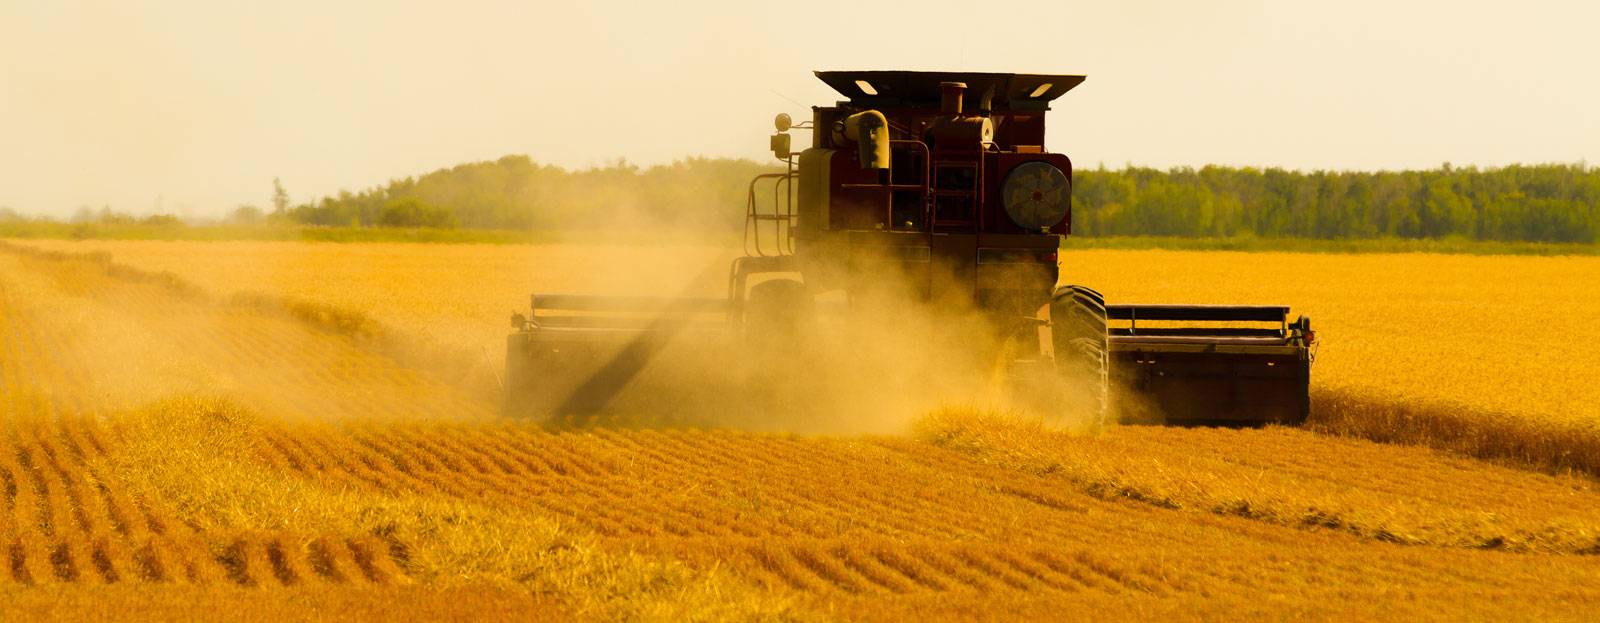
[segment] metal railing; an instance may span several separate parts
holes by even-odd
[[[744,234],[744,252],[746,256],[764,257],[790,255],[794,254],[793,241],[793,228],[795,220],[793,180],[798,177],[793,155],[786,159],[787,169],[784,173],[761,174],[752,179],[748,191],[745,229]],[[772,211],[768,213],[762,210],[757,197],[757,187],[764,180],[772,180]],[[771,225],[771,243],[764,242],[762,236],[766,223]]]

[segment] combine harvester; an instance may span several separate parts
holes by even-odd
[[[1120,420],[1189,425],[1299,424],[1308,417],[1312,332],[1306,316],[1291,320],[1287,306],[1109,305],[1096,289],[1058,284],[1058,248],[1070,231],[1072,163],[1067,156],[1045,150],[1045,114],[1051,102],[1084,81],[1085,76],[955,72],[827,71],[816,76],[848,99],[814,109],[811,121],[795,125],[788,115],[778,115],[770,147],[787,171],[759,176],[749,186],[745,254],[731,264],[726,298],[655,298],[533,294],[531,315],[515,314],[507,346],[505,410],[511,415],[545,419],[599,414],[672,339],[688,335],[706,346],[736,353],[713,361],[738,361],[752,351],[802,347],[818,335],[819,298],[843,294],[845,314],[859,327],[882,319],[885,300],[906,309],[942,311],[980,320],[1007,346],[977,355],[1002,359],[1013,377],[1061,379],[1043,398],[1101,423]],[[811,147],[795,152],[789,130],[811,130]],[[676,400],[666,387],[658,405]]]

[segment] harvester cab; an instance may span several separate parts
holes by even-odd
[[[505,404],[507,413],[545,418],[599,413],[672,337],[703,331],[708,342],[729,343],[805,332],[822,296],[843,294],[847,314],[882,314],[885,301],[981,318],[1008,345],[1001,354],[1018,373],[1060,379],[1046,397],[1056,407],[1092,418],[1182,424],[1252,425],[1301,422],[1307,417],[1312,335],[1307,318],[1291,319],[1286,306],[1110,305],[1094,288],[1059,284],[1058,250],[1071,229],[1072,162],[1067,156],[1045,149],[1045,122],[1050,103],[1086,80],[1081,75],[884,71],[822,71],[815,75],[845,98],[831,106],[813,106],[811,120],[799,124],[780,114],[769,145],[784,170],[755,177],[748,187],[744,255],[730,265],[725,299],[656,299],[534,294],[530,316],[516,315],[508,342]],[[810,146],[797,151],[790,131],[809,130]]]

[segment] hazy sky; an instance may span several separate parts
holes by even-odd
[[[1600,162],[1600,2],[995,2],[989,11],[967,2],[735,2],[684,9],[604,2],[300,2],[91,2],[0,0],[0,206],[65,216],[83,204],[141,213],[220,214],[242,203],[269,204],[270,179],[280,176],[296,201],[346,188],[358,189],[457,163],[522,152],[541,162],[581,168],[617,158],[650,165],[694,154],[763,158],[774,113],[808,114],[806,107],[839,99],[809,73],[814,69],[939,69],[1088,74],[1088,81],[1055,103],[1047,146],[1070,155],[1079,166],[1242,164],[1303,168],[1364,169],[1523,162]]]

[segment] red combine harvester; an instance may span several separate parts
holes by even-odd
[[[848,99],[814,109],[810,122],[798,124],[779,114],[770,148],[787,169],[752,180],[747,211],[745,256],[732,262],[726,299],[640,298],[534,294],[531,315],[516,314],[507,345],[506,413],[543,418],[600,413],[670,339],[686,335],[703,336],[707,343],[794,344],[809,341],[819,298],[843,292],[847,314],[878,314],[893,307],[944,310],[982,321],[1006,347],[992,354],[1023,376],[1051,375],[1064,381],[1047,399],[1100,422],[1120,419],[1186,425],[1298,424],[1306,419],[1313,334],[1306,316],[1291,320],[1287,306],[1109,305],[1096,289],[1059,283],[1058,248],[1071,230],[1072,163],[1067,156],[1045,150],[1045,118],[1051,102],[1084,81],[1084,76],[962,72],[824,71],[816,76]],[[811,146],[795,152],[789,130],[811,130]]]

